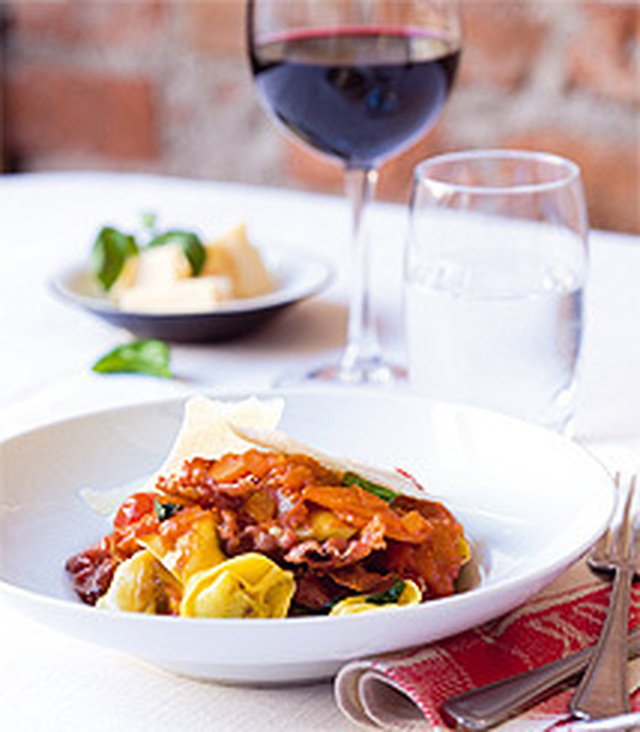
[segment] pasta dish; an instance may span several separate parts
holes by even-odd
[[[278,618],[320,614],[341,615],[392,606],[414,604],[453,594],[461,568],[470,555],[461,525],[443,504],[429,499],[412,478],[402,472],[382,470],[348,460],[326,456],[274,429],[283,406],[277,399],[267,403],[252,399],[235,405],[198,398],[190,401],[181,431],[166,464],[138,490],[124,497],[119,494],[110,532],[95,545],[70,558],[65,565],[77,594],[84,602],[106,609],[188,617],[239,618]]]

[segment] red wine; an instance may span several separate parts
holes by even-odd
[[[459,50],[443,37],[419,33],[370,28],[350,29],[282,34],[254,44],[251,50],[251,63],[257,86],[268,106],[282,123],[309,144],[322,152],[340,158],[352,167],[371,167],[416,139],[435,122],[448,96],[458,66]]]

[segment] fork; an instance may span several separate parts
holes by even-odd
[[[628,619],[631,590],[634,573],[633,560],[638,551],[638,531],[631,540],[632,527],[631,508],[636,486],[636,477],[632,476],[628,486],[621,524],[615,532],[609,528],[593,548],[587,560],[592,570],[614,572],[614,579],[607,616],[593,655],[569,706],[572,716],[583,719],[602,719],[630,712],[630,704],[627,679]],[[617,474],[616,483],[620,488],[621,478]]]
[[[455,695],[444,702],[442,710],[446,718],[459,729],[484,730],[491,728],[522,712],[562,686],[570,684],[585,669],[596,650],[596,645],[523,673]],[[630,633],[628,648],[630,658],[640,655],[640,627]],[[605,534],[595,546],[599,555],[609,542]],[[636,577],[640,577],[640,558],[636,556],[634,561]],[[622,694],[624,700],[625,686],[621,682]],[[620,476],[616,475],[616,485],[619,486]],[[612,674],[618,673],[616,678],[620,679],[620,673],[613,669]],[[609,563],[606,567],[610,573],[613,568]],[[630,487],[636,482],[633,478]],[[631,506],[631,498],[627,504]]]

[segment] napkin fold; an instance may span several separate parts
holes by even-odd
[[[338,705],[346,716],[356,723],[376,729],[412,731],[448,728],[441,714],[441,705],[450,696],[526,671],[593,644],[597,639],[606,614],[611,584],[592,575],[584,562],[579,562],[551,585],[522,606],[503,617],[465,632],[424,647],[350,663],[341,670],[335,681],[335,692]],[[573,690],[565,690],[542,702],[517,718],[500,726],[500,730],[532,730],[569,729],[564,724],[568,719],[568,704]],[[640,658],[631,664],[630,675],[633,711],[640,711]],[[631,605],[630,628],[640,624],[640,589],[636,588]]]

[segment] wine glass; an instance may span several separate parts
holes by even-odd
[[[301,380],[354,384],[392,383],[403,376],[402,370],[384,361],[374,321],[369,284],[369,254],[366,218],[377,181],[379,164],[415,141],[435,123],[450,92],[459,61],[461,34],[457,0],[248,0],[247,25],[249,53],[254,80],[264,104],[287,129],[310,147],[344,164],[347,192],[352,204],[352,264],[347,344],[339,363],[317,367]]]

